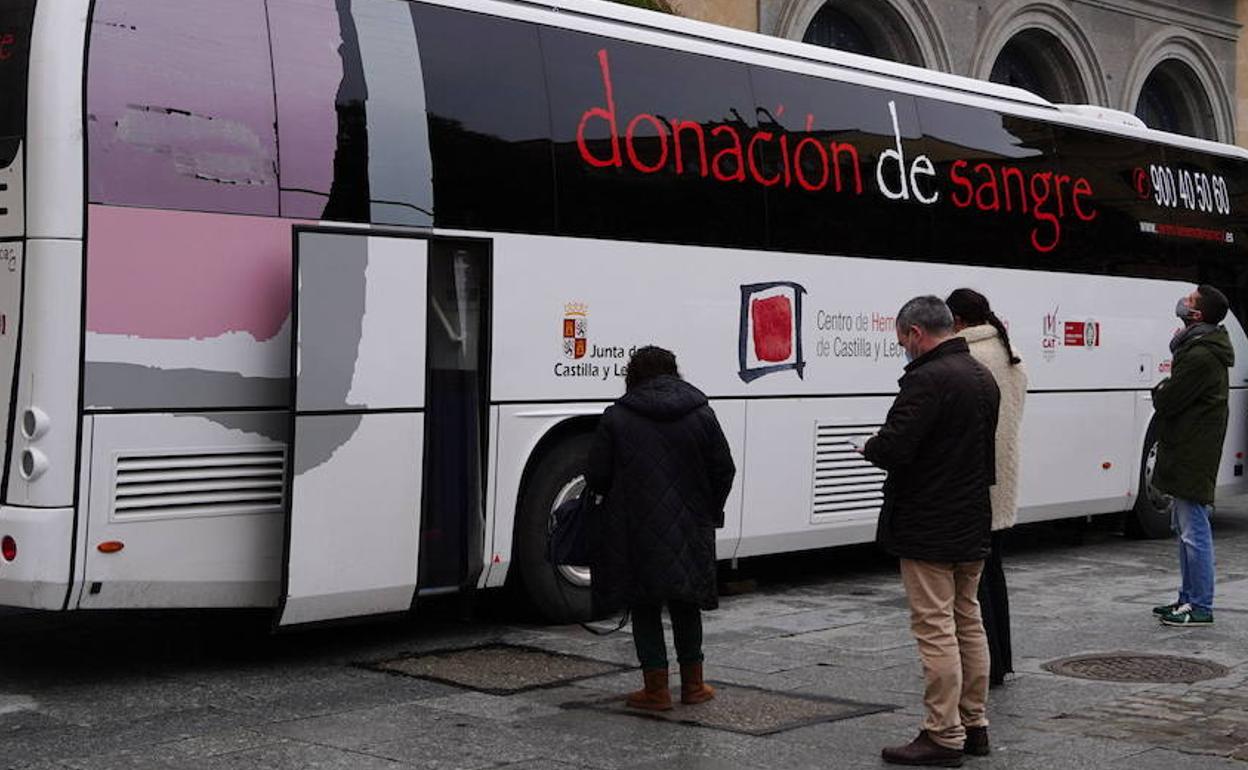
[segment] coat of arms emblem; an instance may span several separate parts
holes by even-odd
[[[577,302],[565,303],[564,317],[562,325],[563,347],[565,357],[571,359],[579,359],[585,357],[587,350],[587,315],[588,307],[585,303]]]

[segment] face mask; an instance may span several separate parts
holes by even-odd
[[[1197,312],[1194,308],[1189,307],[1186,303],[1186,297],[1180,299],[1176,305],[1175,313],[1178,318],[1186,322],[1192,320],[1192,316]]]

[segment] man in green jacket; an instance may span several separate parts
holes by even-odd
[[[1228,418],[1228,368],[1234,364],[1234,353],[1228,333],[1219,323],[1225,318],[1229,304],[1224,294],[1212,286],[1202,285],[1178,302],[1175,313],[1186,325],[1170,342],[1173,359],[1171,375],[1152,390],[1158,448],[1152,484],[1160,491],[1173,497],[1172,528],[1178,536],[1181,586],[1177,602],[1153,608],[1163,624],[1171,626],[1213,625],[1212,609],[1215,580],[1213,543],[1210,518]]]

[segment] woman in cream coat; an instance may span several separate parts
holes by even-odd
[[[985,562],[979,588],[979,599],[991,657],[990,681],[992,685],[1003,684],[1005,674],[1013,672],[1008,595],[1001,559],[1001,542],[1005,531],[1014,525],[1016,519],[1019,454],[1019,435],[1027,384],[1027,375],[1021,360],[1010,344],[1007,328],[991,309],[987,298],[974,290],[963,288],[954,291],[946,301],[954,316],[956,333],[967,340],[972,356],[994,375],[1001,394],[996,441],[996,483],[990,490],[992,509],[992,550]]]

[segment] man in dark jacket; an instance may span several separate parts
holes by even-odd
[[[724,507],[736,473],[729,446],[704,393],[680,378],[673,353],[651,345],[635,351],[628,364],[625,395],[605,411],[592,442],[587,471],[588,487],[604,496],[602,510],[592,534],[592,592],[596,614],[631,607],[634,641],[644,677],[644,688],[628,696],[628,706],[653,710],[672,709],[668,680],[668,659],[661,618],[662,605],[668,605],[681,675],[683,704],[701,703],[712,698],[715,690],[703,682],[701,610],[717,607],[715,530],[724,525]]]
[[[978,582],[990,545],[991,517],[990,487],[995,481],[995,437],[1000,395],[992,375],[971,357],[966,340],[953,336],[955,322],[947,306],[936,296],[920,296],[904,304],[896,320],[897,338],[910,360],[899,383],[901,389],[879,433],[864,444],[864,458],[888,472],[877,537],[885,549],[899,558],[911,615],[911,628],[917,642],[926,677],[925,702],[927,713],[921,733],[908,745],[883,749],[884,761],[910,765],[958,765],[965,754],[988,754],[986,706],[989,672],[989,654],[977,599]]]
[[[1234,364],[1234,352],[1226,329],[1219,325],[1228,311],[1228,299],[1213,286],[1202,285],[1177,303],[1176,314],[1186,325],[1170,342],[1173,357],[1171,375],[1153,389],[1157,454],[1152,484],[1160,491],[1173,497],[1172,527],[1178,536],[1181,585],[1177,602],[1153,608],[1163,624],[1175,626],[1213,625],[1214,553],[1210,517],[1228,418],[1228,368]]]

